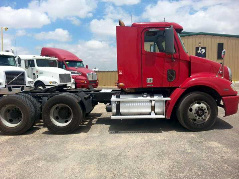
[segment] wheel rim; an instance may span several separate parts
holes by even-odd
[[[73,116],[73,113],[71,109],[68,105],[64,104],[57,104],[51,108],[50,113],[50,118],[53,124],[55,124],[57,126],[63,127],[68,125],[72,120]]]
[[[209,118],[211,113],[211,109],[209,105],[206,102],[202,101],[197,101],[193,103],[192,103],[189,108],[188,111],[188,116],[190,120],[194,123],[198,124],[202,124],[206,122]]]
[[[36,87],[38,88],[36,89],[43,90],[44,88],[44,86],[40,85]]]
[[[3,107],[0,112],[0,119],[3,124],[8,127],[13,128],[21,124],[23,118],[23,114],[19,107],[18,107],[14,105],[7,105]]]

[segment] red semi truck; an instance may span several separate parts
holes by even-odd
[[[72,77],[75,81],[76,85],[76,88],[89,88],[92,86],[93,88],[97,88],[98,87],[98,83],[97,74],[86,66],[86,68],[85,68],[82,60],[72,53],[68,51],[62,49],[56,48],[47,47],[43,47],[41,51],[41,56],[45,56],[54,57],[58,58],[58,67],[72,72]]]
[[[43,91],[32,91],[9,96],[3,96],[0,100],[0,110],[1,112],[0,129],[3,133],[10,134],[20,134],[25,132],[33,125],[35,120],[39,118],[41,112],[40,108],[42,105],[42,119],[49,130],[54,133],[69,133],[75,130],[82,122],[87,114],[89,114],[98,103],[105,103],[107,112],[112,112],[111,119],[155,119],[164,118],[168,119],[172,118],[178,120],[182,126],[192,131],[197,131],[206,130],[212,127],[216,122],[218,113],[218,107],[222,107],[225,111],[225,117],[236,113],[238,109],[239,96],[233,86],[231,70],[225,66],[203,58],[188,55],[180,38],[180,32],[184,29],[176,23],[161,22],[153,23],[133,23],[132,26],[125,26],[121,20],[120,25],[116,27],[117,47],[118,85],[119,89],[113,90],[70,90],[60,86],[47,89]]]

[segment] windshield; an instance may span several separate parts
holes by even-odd
[[[179,33],[177,33],[180,40],[181,44],[182,45],[185,52],[188,53],[182,40]]]
[[[16,62],[14,57],[12,56],[7,56],[3,55],[5,56],[0,56],[0,66],[16,66]]]
[[[38,67],[57,67],[57,61],[55,60],[49,60],[41,59],[37,59],[36,62]]]
[[[79,68],[83,68],[84,66],[83,62],[81,61],[66,61],[66,65],[69,67]]]

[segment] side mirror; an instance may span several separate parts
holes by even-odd
[[[88,65],[86,65],[87,70],[88,69]]]
[[[170,28],[166,28],[165,31],[165,52],[169,54],[174,54],[175,50],[174,49],[174,30],[171,26]]]

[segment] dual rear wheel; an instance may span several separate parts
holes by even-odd
[[[19,93],[20,94],[4,96],[0,99],[0,131],[5,134],[14,135],[19,135],[24,133],[30,129],[34,125],[35,121],[41,118],[41,105],[34,98],[27,94]],[[49,99],[45,104],[42,111],[42,118],[47,128],[53,133],[57,133],[61,134],[66,133],[70,133],[77,129],[83,120],[84,117],[81,105],[80,104],[81,99],[76,95],[69,93],[62,93],[64,94],[57,95]]]
[[[10,95],[6,96],[3,96],[0,100],[0,131],[5,134],[16,135],[23,134],[33,126],[36,118],[36,111],[32,101],[30,101],[30,98],[22,95]]]
[[[80,98],[76,95],[69,93],[62,93],[64,94],[57,95],[49,99],[46,103],[43,108],[43,119],[44,123],[49,130],[53,133],[63,134],[66,133],[70,133],[77,129],[82,122],[84,117],[82,109],[80,103]]]

